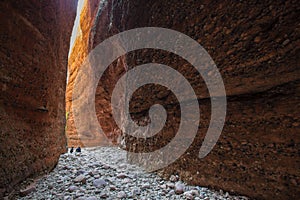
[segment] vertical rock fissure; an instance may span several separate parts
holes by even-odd
[[[68,58],[69,58],[71,54],[74,47],[75,41],[77,36],[82,34],[82,31],[80,25],[80,16],[82,11],[83,5],[85,0],[78,0],[76,15],[73,26],[72,31],[71,37],[70,40],[70,46],[68,54]],[[69,76],[69,70],[67,67],[67,82],[68,84]]]

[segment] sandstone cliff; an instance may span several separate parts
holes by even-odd
[[[76,12],[76,7],[77,1],[70,0],[40,1],[36,0],[24,1],[17,1],[5,0],[0,2],[0,86],[1,90],[0,101],[0,198],[5,191],[10,191],[12,187],[29,176],[35,176],[53,168],[56,164],[60,154],[66,151],[66,139],[64,131],[65,125],[65,96],[67,61],[70,37],[73,24]]]
[[[119,1],[105,1],[89,0],[81,16],[83,36],[77,39],[69,64],[72,77],[68,87],[67,106],[70,112],[72,89],[72,82],[81,63],[88,53],[106,38],[122,31],[145,26],[165,27],[182,32],[200,43],[208,52],[215,62],[223,78],[226,90],[228,103],[225,127],[217,144],[209,155],[202,160],[197,157],[204,136],[207,130],[211,113],[209,96],[203,80],[186,61],[171,53],[150,49],[130,52],[112,63],[100,81],[96,93],[96,107],[98,119],[107,135],[119,135],[120,131],[113,119],[111,113],[110,97],[115,84],[124,72],[140,64],[152,62],[161,63],[172,67],[180,72],[191,84],[198,98],[201,112],[201,119],[197,136],[192,145],[183,157],[162,172],[166,175],[177,172],[184,179],[193,183],[242,194],[259,199],[294,199],[300,195],[299,186],[300,182],[299,137],[300,124],[299,111],[300,78],[299,58],[300,28],[298,22],[300,5],[295,1],[252,1],[242,2],[224,1],[219,3],[208,1],[133,1],[129,0]],[[149,107],[155,103],[160,103],[166,107],[171,120],[157,136],[147,140],[140,140],[126,136],[126,149],[133,151],[152,151],[167,144],[170,139],[175,135],[178,128],[180,112],[175,98],[169,90],[153,85],[148,85],[138,90],[130,103],[132,117],[137,121],[143,121],[148,114]],[[79,142],[76,138],[76,132],[72,126],[72,116],[68,122],[68,132],[74,143]]]

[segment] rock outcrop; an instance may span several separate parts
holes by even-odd
[[[28,177],[37,175],[53,168],[56,164],[60,154],[66,151],[66,139],[64,131],[65,125],[65,95],[68,51],[72,27],[75,18],[77,1],[71,0],[37,1],[39,0],[19,1],[4,0],[0,2],[0,86],[1,90],[0,99],[0,197],[6,192],[10,191],[17,184]]]
[[[135,28],[152,26],[169,28],[186,34],[201,44],[213,58],[222,76],[226,89],[228,105],[225,126],[217,144],[207,157],[199,160],[198,155],[201,144],[208,127],[211,113],[209,94],[202,78],[188,62],[178,56],[164,51],[150,49],[134,51],[122,56],[110,65],[99,82],[95,102],[98,120],[106,134],[115,138],[120,135],[120,131],[112,117],[110,100],[112,92],[117,81],[126,71],[142,64],[154,62],[168,65],[179,71],[191,84],[198,98],[201,112],[201,119],[197,136],[190,148],[180,159],[162,171],[166,175],[177,173],[184,179],[192,183],[241,194],[260,199],[295,199],[300,193],[299,187],[300,181],[299,169],[300,165],[299,154],[300,136],[299,138],[300,122],[299,114],[300,106],[300,88],[299,47],[300,29],[298,21],[300,4],[295,1],[254,1],[240,2],[226,1],[220,2],[202,1],[133,1],[129,0],[119,1],[110,0],[106,1],[90,0],[85,6],[81,19],[82,36],[77,39],[70,59],[69,68],[71,76],[67,96],[67,112],[71,112],[72,98],[72,85],[81,64],[90,51],[108,37],[120,32]],[[139,152],[152,151],[167,144],[176,133],[179,125],[180,112],[176,98],[169,89],[153,85],[148,85],[136,91],[130,103],[130,111],[133,119],[140,123],[144,123],[151,105],[158,103],[166,107],[170,121],[158,135],[146,140],[126,136],[125,141],[127,150]],[[72,133],[73,141],[78,143],[71,116],[68,121],[68,134]]]

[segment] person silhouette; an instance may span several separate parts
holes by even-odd
[[[73,153],[74,149],[74,147],[71,147],[70,152],[71,153]]]
[[[77,147],[76,150],[76,152],[81,152],[81,148],[79,147]]]

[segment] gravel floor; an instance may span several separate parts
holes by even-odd
[[[161,178],[154,173],[147,173],[138,167],[126,163],[126,153],[116,147],[102,147],[100,148],[83,148],[81,153],[72,154],[68,153],[61,155],[58,165],[51,173],[43,177],[23,191],[23,197],[19,196],[16,198],[24,200],[31,199],[37,200],[42,199],[57,199],[70,200],[74,199],[81,200],[114,199],[196,199],[203,199],[207,200],[214,199],[237,199],[246,200],[246,197],[236,196],[232,196],[222,191],[215,191],[205,188],[197,186],[190,186],[181,181],[175,176],[171,176],[169,181]]]

